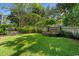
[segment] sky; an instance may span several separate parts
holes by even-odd
[[[0,9],[0,13],[3,13],[4,15],[8,15],[12,12],[9,10],[5,10],[2,8],[1,7],[6,6],[8,6],[9,9],[10,7],[11,9],[12,5],[11,3],[0,3]],[[56,7],[56,3],[41,3],[43,7],[44,5],[45,9],[49,4],[50,6],[51,7],[55,8]]]
[[[43,6],[46,7],[49,5],[51,5],[49,6],[55,8],[56,7],[56,3],[42,3]]]

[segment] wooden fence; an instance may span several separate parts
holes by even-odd
[[[60,26],[62,27],[58,26],[57,27],[55,26],[51,27],[49,27],[46,29],[48,30],[42,33],[47,34],[58,34],[62,35],[63,33],[63,37],[65,35],[69,37],[73,37],[71,36],[75,37],[78,37],[79,39],[79,27],[75,27],[65,26]]]
[[[48,30],[44,31],[43,30],[43,34],[52,35],[50,34],[55,35],[60,33],[60,27],[59,26],[55,27],[57,26],[51,26],[53,27],[50,26],[46,28]]]
[[[72,33],[73,35],[79,37],[79,27],[74,27],[66,26],[62,26],[61,29],[61,31],[68,32]]]

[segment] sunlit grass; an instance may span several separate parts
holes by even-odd
[[[41,55],[41,56],[45,55],[49,56],[60,55],[58,56],[63,55],[79,55],[79,44],[72,39],[61,37],[48,37],[41,34],[36,33],[33,33],[29,34],[22,34],[14,36],[5,36],[2,40],[1,38],[0,45],[0,55],[3,56],[3,55],[6,56],[10,55],[15,56],[13,55],[17,56],[15,55],[19,56],[20,55],[27,56],[35,56],[39,55],[37,56]]]

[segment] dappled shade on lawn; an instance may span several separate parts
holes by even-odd
[[[79,55],[79,45],[73,40],[67,38],[59,37],[48,37],[40,34],[34,33],[30,34],[26,34],[13,36],[13,39],[9,39],[10,37],[9,38],[5,38],[5,40],[4,41],[0,43],[0,55],[8,55],[17,56],[21,55],[26,56],[30,55],[31,56],[42,55],[40,56],[45,55],[49,56],[58,55]]]

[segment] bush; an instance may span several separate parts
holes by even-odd
[[[0,34],[7,34],[7,32],[2,28],[0,28]]]
[[[26,26],[22,27],[19,27],[17,30],[22,33],[30,33],[35,32],[35,28],[31,26]]]
[[[43,28],[41,27],[39,27],[35,26],[35,32],[38,33],[42,33]]]
[[[7,34],[7,30],[6,29],[7,27],[8,29],[9,25],[0,25],[0,34]]]
[[[52,25],[56,24],[56,23],[55,19],[51,18],[47,19],[45,19],[41,20],[34,25],[38,26],[43,27],[50,25]]]
[[[20,27],[16,29],[21,33],[27,33],[26,29],[22,27]]]
[[[41,33],[42,32],[42,28],[34,26],[25,26],[23,27],[19,27],[17,30],[22,33],[38,33],[36,32]]]
[[[9,25],[3,25],[5,24],[1,25],[0,24],[0,28],[6,29],[5,28],[9,27]]]
[[[4,32],[2,28],[0,28],[0,33],[3,33]]]

